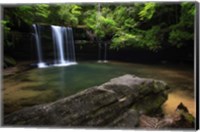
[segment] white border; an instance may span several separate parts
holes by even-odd
[[[160,0],[27,0],[29,1],[21,0],[1,0],[0,3],[0,21],[2,17],[2,5],[12,5],[23,4],[27,4],[46,3],[48,4],[53,3],[100,3],[121,3],[140,2],[185,2],[183,1],[192,2],[200,2],[200,0]],[[66,132],[66,130],[69,132],[81,131],[82,132],[86,132],[90,131],[97,132],[103,131],[100,129],[101,130],[93,129],[52,129],[44,128],[46,129],[40,128],[41,129],[35,128],[1,128],[0,132],[1,131],[5,130],[6,131],[25,132],[27,132],[27,130],[30,132],[35,132],[39,130],[41,130],[47,132],[59,132],[64,131]],[[196,77],[195,75],[200,73],[196,73],[196,45],[197,43],[195,38],[194,60],[195,58],[194,65],[194,82],[194,93],[196,97]],[[3,52],[2,47],[2,35],[3,35],[1,31],[2,31],[2,25],[0,25],[0,61],[1,59],[0,64],[1,66],[0,71],[0,75],[2,75],[2,53]],[[103,130],[105,131],[113,131],[120,132],[131,131],[129,130]],[[0,90],[2,90],[1,88],[2,84],[2,76],[0,76]],[[2,102],[1,94],[0,95],[0,105]],[[0,117],[0,125],[2,125],[1,122],[1,114]],[[145,130],[141,130],[138,131],[144,132],[145,132]],[[137,131],[139,130],[131,130],[132,131]],[[2,112],[0,107],[0,113]],[[195,34],[196,32],[196,27],[195,29]],[[151,132],[151,130],[147,130],[150,132]],[[169,132],[173,131],[171,130],[169,130]],[[183,131],[185,130],[181,130],[179,131]],[[200,35],[198,36],[199,38],[200,36]],[[200,57],[200,52],[199,55]],[[198,112],[197,110],[196,112]],[[199,129],[198,131],[200,131]],[[166,132],[168,132],[167,130]],[[196,23],[196,20],[195,21]],[[1,91],[0,92],[1,93]]]

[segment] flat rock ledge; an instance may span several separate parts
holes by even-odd
[[[133,75],[126,74],[122,76],[115,78],[99,86],[92,87],[82,91],[76,94],[56,101],[51,103],[39,105],[22,109],[4,117],[4,126],[28,126],[35,127],[33,126],[50,127],[80,127],[89,128],[93,127],[98,128],[137,128],[139,125],[139,116],[142,114],[151,114],[161,110],[161,106],[167,99],[167,91],[168,87],[166,83],[162,81],[152,79],[140,78]]]

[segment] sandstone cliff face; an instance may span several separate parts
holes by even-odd
[[[167,97],[167,92],[166,92],[168,88],[165,82],[151,79],[140,78],[133,75],[128,75],[128,74],[111,80],[99,86],[92,87],[85,90],[76,94],[48,104],[44,104],[22,109],[9,115],[4,118],[4,125],[11,126],[36,126],[71,127],[82,127],[121,128],[133,128],[138,127],[139,119],[140,114],[151,114],[157,112],[160,108],[162,104],[166,101]]]

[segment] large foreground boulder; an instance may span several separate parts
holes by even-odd
[[[98,86],[90,88],[71,96],[62,99],[48,104],[44,104],[22,109],[9,115],[4,118],[4,125],[19,126],[51,126],[58,127],[62,126],[71,127],[106,127],[133,128],[138,126],[140,114],[150,114],[155,113],[160,110],[162,104],[166,101],[167,97],[167,92],[166,92],[168,88],[165,82],[151,79],[146,79],[137,77],[133,75],[126,75],[116,78],[110,80],[110,81]]]

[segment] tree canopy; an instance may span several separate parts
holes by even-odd
[[[85,27],[88,31],[89,29],[97,39],[101,39],[109,42],[110,48],[117,49],[129,46],[144,48],[154,51],[167,47],[173,47],[178,48],[186,45],[193,44],[194,38],[194,25],[195,7],[195,3],[190,2],[170,3],[162,3],[148,2],[144,3],[116,4],[90,4],[86,5],[82,4],[46,4],[26,5],[22,5],[14,7],[4,7],[4,18],[2,22],[4,26],[4,46],[9,48],[12,44],[9,39],[9,34],[11,30],[16,30],[20,27],[26,25],[30,26],[35,23],[42,24],[51,24],[67,26],[77,27],[81,25]]]

